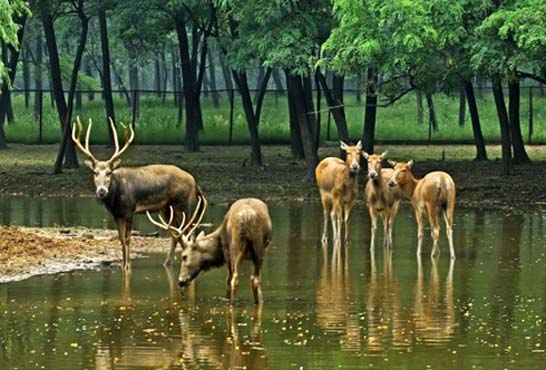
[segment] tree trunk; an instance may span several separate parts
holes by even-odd
[[[28,58],[29,60],[28,46],[26,46],[22,49],[23,57],[22,61],[23,73],[23,85],[25,92],[24,91],[24,96],[25,108],[28,109],[30,105],[30,64]]]
[[[154,64],[155,68],[154,81],[155,88],[157,97],[161,98],[161,73],[160,62],[157,56],[156,56]]]
[[[281,76],[278,70],[274,70],[272,73],[273,78],[275,86],[275,90],[276,89],[278,93],[284,94],[284,88],[282,82]]]
[[[14,118],[11,97],[11,91],[9,88],[5,95],[6,105],[4,118],[3,119],[7,118],[7,122],[10,124],[13,123]],[[8,64],[10,59],[10,55],[13,54],[13,48],[11,54],[7,44],[0,41],[2,45],[2,58],[4,65]],[[11,81],[12,84],[15,81]],[[19,57],[19,51],[18,54]]]
[[[73,110],[73,105],[78,76],[87,39],[89,20],[83,12],[83,0],[78,0],[77,5],[77,10],[81,25],[81,32],[72,71],[67,102],[67,108],[61,145],[59,150],[54,168],[54,174],[62,173],[63,158],[65,158],[64,166],[68,168],[77,168],[78,166],[77,156],[75,155],[74,144],[70,138],[71,128],[70,122]],[[74,156],[73,161],[69,161],[69,156],[64,157],[67,147],[71,147],[74,152]]]
[[[220,106],[219,95],[217,89],[215,68],[214,57],[212,47],[209,47],[209,53],[208,51],[209,59],[209,81],[211,90],[211,94],[214,108],[219,108]]]
[[[129,84],[132,94],[131,103],[134,108],[134,121],[138,120],[140,111],[140,97],[138,93],[139,87],[139,78],[138,67],[135,63],[129,67]],[[132,101],[133,99],[136,101]]]
[[[527,154],[525,148],[522,135],[520,121],[520,84],[518,78],[513,78],[508,82],[509,96],[509,117],[511,138],[514,158],[514,163],[527,163],[531,161]]]
[[[465,90],[465,95],[467,99],[474,137],[477,152],[475,160],[482,161],[487,160],[487,156],[485,144],[484,139],[482,133],[476,101],[472,84],[471,80],[463,80],[463,86]]]
[[[424,120],[424,115],[423,102],[422,93],[420,90],[416,90],[417,106],[417,120],[418,124],[423,124]]]
[[[173,96],[173,101],[175,106],[178,106],[178,92],[180,88],[178,84],[178,69],[177,65],[176,54],[174,49],[171,49],[171,64],[172,74]]]
[[[301,136],[298,125],[298,120],[296,111],[295,106],[295,92],[290,83],[289,82],[290,78],[287,71],[286,74],[288,105],[289,114],[290,134],[291,151],[295,158],[301,159],[305,158],[305,152],[304,154],[303,144]]]
[[[233,71],[233,75],[241,97],[243,108],[247,122],[247,125],[250,133],[252,152],[252,160],[253,164],[260,167],[263,166],[261,150],[258,131],[258,124],[257,120],[260,118],[255,115],[248,85],[246,73],[242,72]]]
[[[85,72],[87,76],[93,77],[93,71],[91,63],[90,58],[86,58],[85,68]],[[89,91],[87,95],[89,101],[93,101],[95,97],[95,95],[93,91]]]
[[[258,71],[258,75],[256,81],[255,89],[256,89],[254,98],[255,102],[259,93],[258,91],[258,87],[261,85],[265,75],[265,67],[264,67],[261,65],[260,64]]]
[[[465,121],[466,109],[466,101],[465,90],[463,84],[461,84],[459,91],[459,117],[458,122],[460,127],[464,126]]]
[[[180,10],[175,13],[175,22],[177,34],[181,65],[183,84],[184,98],[186,113],[185,151],[194,152],[199,151],[198,131],[202,124],[202,117],[200,104],[198,97],[196,100],[195,87],[196,82],[195,75],[195,66],[190,59],[190,55],[186,25],[185,14]],[[195,54],[198,51],[194,50]]]
[[[324,93],[329,109],[333,116],[335,121],[338,133],[338,139],[349,143],[349,137],[347,125],[342,101],[335,100],[333,92],[329,88],[325,76],[321,72],[317,70],[317,77],[320,85]]]
[[[43,40],[40,33],[36,38],[36,51],[35,53],[36,63],[34,67],[35,87],[37,91],[42,91],[42,74],[43,52]],[[41,111],[42,97],[40,93],[36,92],[34,96],[34,115],[35,119],[38,119]]]
[[[126,87],[120,74],[118,70],[116,69],[115,64],[111,64],[113,74],[116,78],[117,84],[118,84],[121,91],[120,93],[121,97],[125,96],[127,104],[130,107],[132,105],[131,98],[130,94]]]
[[[502,150],[503,172],[504,175],[509,175],[511,171],[512,159],[509,120],[503,95],[502,85],[499,77],[492,80],[492,86],[500,128]]]
[[[373,68],[368,68],[367,74],[366,97],[366,102],[363,134],[362,136],[363,150],[370,154],[374,152],[375,131],[377,107],[377,83],[378,79],[376,70]]]
[[[431,92],[427,92],[425,95],[427,103],[427,105],[429,116],[429,124],[435,132],[436,131],[438,130],[438,123],[435,109],[433,97]]]
[[[4,131],[3,126],[7,111],[9,100],[9,85],[7,81],[3,81],[0,90],[0,149],[7,149],[7,144]],[[16,69],[19,56],[19,49],[12,48],[11,50],[10,57],[6,64],[8,71],[8,77],[9,81],[14,81],[16,73]],[[23,38],[26,20],[28,15],[24,12],[21,18],[17,17],[14,18],[14,22],[20,27],[17,33],[17,39],[20,46]]]
[[[110,55],[108,34],[106,12],[102,6],[98,13],[100,31],[102,58],[102,72],[103,92],[105,101],[105,105],[107,121],[106,123],[109,134],[109,147],[114,145],[114,135],[107,119],[111,118],[116,125],[116,121],[113,98],[110,65]]]

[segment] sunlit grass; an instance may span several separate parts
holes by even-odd
[[[170,95],[164,102],[155,95],[149,94],[140,98],[140,115],[137,121],[135,142],[141,144],[181,144],[184,140],[184,123],[177,125],[177,109]],[[389,143],[398,142],[429,142],[428,113],[425,106],[425,123],[418,125],[415,94],[409,94],[392,106],[378,109],[376,132],[376,141]],[[434,96],[440,130],[432,132],[431,142],[470,143],[474,140],[467,108],[465,126],[458,126],[459,96],[448,96],[444,94],[438,94]],[[259,130],[261,142],[265,144],[289,144],[289,123],[286,96],[282,94],[268,93],[265,98]],[[202,96],[204,130],[200,135],[200,142],[205,145],[228,144],[229,132],[230,109],[227,95],[220,97],[220,108],[214,108],[210,97]],[[22,94],[14,94],[13,99],[15,118],[14,123],[5,126],[8,142],[17,143],[37,143],[39,139],[39,125],[32,112],[32,106],[26,110]],[[95,123],[91,143],[99,144],[107,141],[105,109],[99,94],[95,94],[95,99],[90,101],[83,95],[83,110],[74,112],[85,120],[92,118]],[[499,130],[494,101],[489,91],[485,91],[478,99],[478,106],[484,136],[487,142],[497,142],[499,138]],[[351,139],[356,141],[362,134],[364,110],[364,96],[359,104],[353,94],[346,94],[345,101],[347,118]],[[59,141],[60,131],[56,110],[51,106],[49,95],[44,95],[42,143],[54,143]],[[546,98],[539,96],[538,90],[535,90],[533,143],[546,143]],[[245,118],[241,106],[239,96],[235,95],[233,138],[233,144],[249,144],[249,136]],[[332,118],[328,131],[326,103],[322,100],[321,125],[322,138],[337,139],[337,131]],[[131,109],[123,98],[116,95],[115,106],[117,119],[126,122],[131,122]],[[524,139],[528,138],[528,101],[527,90],[523,88],[521,103],[521,122]]]

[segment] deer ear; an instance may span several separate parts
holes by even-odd
[[[183,244],[187,244],[188,242],[188,237],[187,239],[186,235],[181,235],[180,240],[181,240]]]
[[[84,162],[86,166],[93,170],[94,168],[94,162],[90,160],[85,160]]]
[[[204,231],[202,231],[197,235],[196,240],[202,239],[205,235]]]
[[[388,154],[388,150],[384,151],[381,155],[381,159],[384,160]]]
[[[112,164],[112,169],[116,169],[121,163],[121,159],[116,159]]]
[[[392,165],[390,166],[395,167],[397,163],[396,162],[392,160],[388,160],[389,165]]]
[[[408,167],[411,169],[414,163],[414,162],[415,161],[411,160],[407,162]]]
[[[344,142],[340,140],[340,146],[341,150],[344,150],[344,152],[347,148],[347,144]]]
[[[362,148],[362,144],[361,140],[359,140],[356,145],[360,151]]]
[[[364,151],[360,152],[362,153],[362,156],[366,159],[368,159],[369,158],[369,154]]]

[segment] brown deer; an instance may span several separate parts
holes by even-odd
[[[439,215],[442,211],[446,226],[446,232],[449,244],[451,259],[455,259],[455,253],[453,244],[452,229],[456,193],[455,184],[450,175],[444,172],[438,171],[429,173],[421,179],[416,179],[411,172],[413,164],[413,159],[408,162],[400,162],[388,161],[394,168],[394,172],[388,184],[392,187],[399,186],[400,190],[406,197],[410,199],[415,211],[416,219],[418,227],[418,238],[417,255],[420,256],[421,252],[423,236],[423,214],[427,211],[429,220],[433,242],[431,257],[437,257],[439,254],[439,234],[440,230],[439,221]]]
[[[87,129],[84,147],[80,141],[83,130],[81,122],[78,116],[77,121],[78,132],[77,136],[75,126],[72,131],[72,139],[78,148],[88,159],[84,162],[93,172],[93,176],[97,198],[103,203],[114,218],[122,247],[123,261],[123,268],[127,270],[130,266],[130,252],[129,248],[134,214],[146,211],[163,211],[165,215],[171,206],[174,210],[173,214],[176,224],[186,227],[190,227],[191,221],[184,225],[183,215],[189,212],[198,199],[197,208],[204,198],[202,191],[196,183],[192,175],[175,166],[169,165],[151,165],[131,168],[125,167],[119,167],[121,155],[126,151],[134,138],[134,130],[129,125],[129,134],[127,127],[122,124],[124,131],[125,145],[120,149],[115,126],[110,118],[110,123],[114,136],[115,152],[109,160],[99,161],[94,157],[89,148],[89,141],[92,125],[91,118]],[[173,237],[170,251],[164,264],[170,265],[174,256],[177,240]]]
[[[161,219],[157,223],[148,212],[149,221],[168,231],[182,243],[183,249],[179,279],[179,287],[185,287],[202,272],[226,264],[228,268],[226,297],[233,304],[238,283],[239,273],[239,266],[243,259],[251,260],[253,267],[251,281],[255,304],[261,304],[263,300],[260,278],[260,272],[266,248],[270,243],[272,232],[272,225],[267,206],[263,201],[253,198],[244,198],[233,203],[226,214],[222,223],[216,230],[206,236],[202,231],[196,238],[193,233],[200,223],[201,217],[192,229],[185,233],[179,228],[171,227],[172,215],[168,223]]]
[[[345,231],[345,240],[348,244],[350,233],[350,222],[349,224],[350,212],[354,205],[358,195],[358,174],[360,170],[360,161],[362,146],[360,141],[354,146],[350,146],[340,140],[340,148],[347,153],[345,161],[336,157],[328,157],[322,160],[315,169],[315,174],[317,185],[319,189],[323,210],[323,226],[322,243],[326,246],[328,239],[328,218],[330,217],[332,225],[334,245],[341,245],[341,230],[342,214],[344,219]]]
[[[398,188],[389,186],[387,184],[393,173],[393,169],[382,167],[382,163],[388,153],[387,150],[380,155],[374,154],[369,154],[363,151],[362,153],[368,164],[368,182],[366,183],[365,192],[371,220],[371,235],[370,250],[374,251],[375,245],[375,238],[377,227],[377,219],[378,215],[382,217],[384,230],[384,247],[392,248],[392,229],[395,217],[398,211],[401,196]]]

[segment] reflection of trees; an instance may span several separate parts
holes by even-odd
[[[453,280],[454,260],[450,260],[450,264],[445,285],[445,292],[442,298],[440,282],[436,259],[431,259],[431,266],[430,279],[428,288],[425,287],[423,270],[421,258],[418,258],[418,273],[415,294],[414,313],[415,311],[415,333],[418,338],[426,343],[433,345],[440,345],[450,341],[453,336],[456,324],[453,294]]]
[[[361,333],[358,312],[358,307],[356,303],[356,295],[352,288],[349,270],[349,254],[350,248],[346,246],[344,256],[343,257],[341,248],[334,248],[332,254],[331,263],[329,263],[328,252],[327,248],[322,248],[323,252],[323,263],[317,288],[316,297],[316,316],[317,324],[328,332],[338,333],[342,335],[342,349],[352,351],[359,351],[361,348]]]
[[[519,295],[520,267],[520,248],[522,231],[524,220],[523,215],[508,215],[502,218],[502,227],[500,237],[500,246],[496,273],[493,279],[493,288],[491,294],[491,306],[490,325],[491,333],[496,337],[501,348],[505,348],[510,343],[513,326],[515,302]]]

